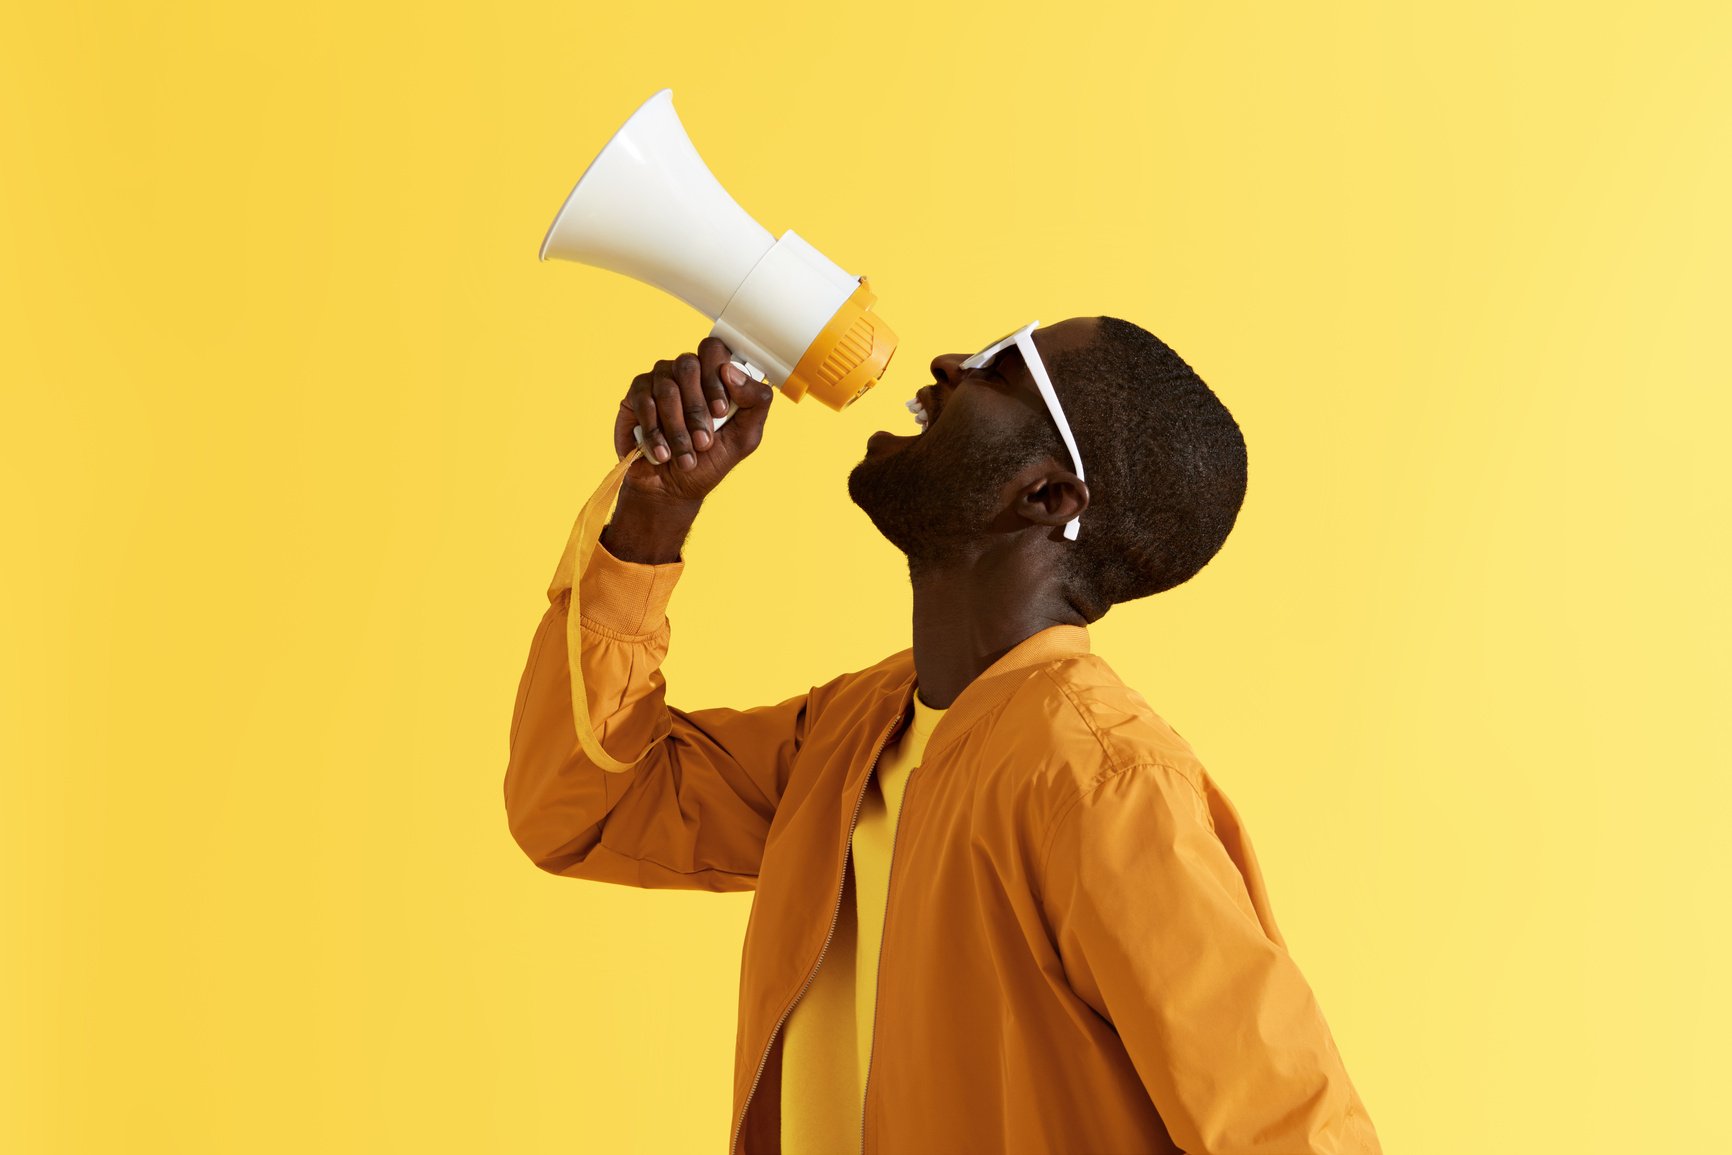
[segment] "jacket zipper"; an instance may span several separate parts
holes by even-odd
[[[885,908],[880,930],[880,951],[874,986],[874,1035],[876,1031],[878,996],[882,981],[883,963],[882,945],[888,929],[890,905],[893,894],[894,866],[895,862],[894,851],[902,830],[901,815],[906,808],[909,791],[921,766],[917,765],[909,770],[898,805],[896,822],[892,835],[890,855],[886,878]],[[865,1078],[862,1085],[861,1106],[860,1155],[865,1155],[866,1105],[875,1048],[868,1051],[868,1064]]]
[[[758,1087],[776,1036],[801,998],[814,980],[828,949],[838,922],[846,880],[845,874],[852,836],[864,798],[884,746],[903,715],[899,714],[881,735],[872,755],[871,766],[858,792],[848,834],[844,841],[841,867],[842,877],[838,887],[830,928],[818,957],[809,972],[804,983],[773,1029],[760,1060],[754,1079],[735,1126],[729,1155],[736,1155],[742,1130],[753,1097]]]

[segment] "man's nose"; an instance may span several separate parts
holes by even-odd
[[[948,386],[953,386],[962,373],[961,365],[967,358],[967,354],[951,353],[935,357],[930,364],[930,369],[936,382]]]

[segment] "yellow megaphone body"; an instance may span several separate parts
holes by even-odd
[[[671,89],[662,89],[642,104],[594,158],[566,199],[543,240],[540,259],[564,259],[612,270],[657,287],[689,304],[714,322],[711,332],[731,348],[736,365],[797,401],[808,393],[834,410],[845,408],[875,384],[893,355],[898,338],[871,309],[876,300],[864,276],[852,276],[791,230],[776,239],[729,196],[701,159],[673,108]]]

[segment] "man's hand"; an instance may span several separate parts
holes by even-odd
[[[759,445],[774,389],[751,379],[730,363],[731,351],[720,338],[707,337],[696,352],[657,362],[653,369],[634,378],[616,416],[614,439],[616,454],[623,456],[634,447],[633,426],[643,426],[646,454],[631,465],[624,478],[613,518],[601,534],[601,544],[622,561],[657,565],[680,559],[680,548],[703,500],[723,478]],[[713,420],[725,412],[730,398],[739,410],[716,431]]]
[[[657,362],[652,370],[634,378],[616,416],[614,439],[616,453],[622,456],[634,447],[633,426],[643,427],[646,454],[628,470],[622,492],[671,504],[699,504],[737,464],[758,447],[774,390],[753,380],[730,363],[731,351],[720,338],[706,337],[695,352]],[[739,410],[717,431],[714,420],[725,412],[730,398]]]

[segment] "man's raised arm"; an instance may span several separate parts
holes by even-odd
[[[504,792],[509,827],[516,841],[537,865],[555,874],[645,887],[732,891],[753,889],[767,833],[807,724],[808,694],[750,710],[713,709],[687,712],[667,706],[661,665],[669,645],[668,599],[684,565],[679,552],[705,495],[761,441],[770,388],[725,371],[728,349],[712,337],[695,354],[664,362],[634,380],[616,420],[615,445],[622,457],[632,444],[631,427],[642,424],[651,455],[628,470],[615,514],[578,581],[582,674],[595,737],[615,760],[645,756],[626,772],[608,772],[584,755],[573,720],[568,643],[569,589],[553,589],[535,634],[515,703]],[[730,397],[740,411],[718,431],[712,425]]]

